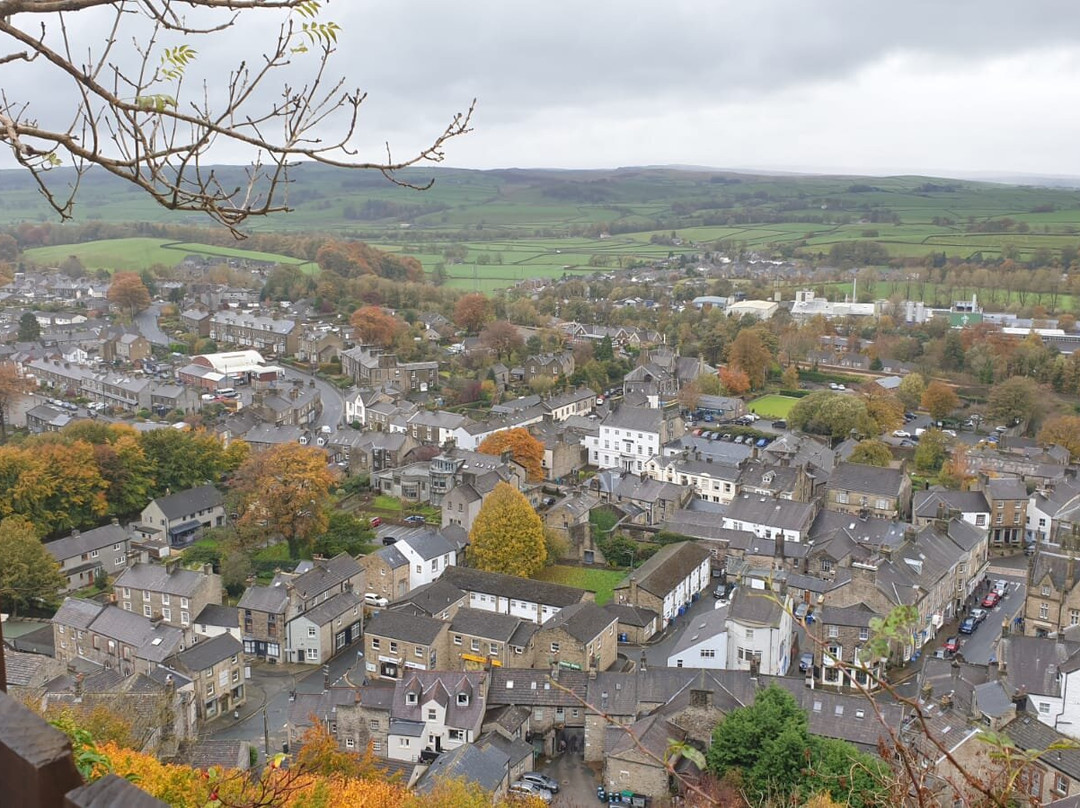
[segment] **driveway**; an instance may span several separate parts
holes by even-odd
[[[596,792],[600,779],[596,772],[577,755],[563,754],[538,770],[559,781],[560,790],[553,800],[552,805],[568,808],[572,806],[583,808],[598,804]]]

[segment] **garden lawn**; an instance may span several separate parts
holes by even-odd
[[[799,399],[782,395],[770,394],[751,401],[748,406],[748,410],[765,418],[775,418],[779,419],[786,418]]]
[[[612,600],[614,588],[627,576],[624,571],[554,565],[543,569],[536,577],[541,580],[579,588],[594,592],[596,603],[602,605]]]

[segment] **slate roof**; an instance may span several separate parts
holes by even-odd
[[[783,612],[783,607],[773,594],[763,590],[757,590],[744,586],[738,586],[731,597],[728,613],[731,620],[746,624],[750,623],[762,626],[778,626]]]
[[[1066,555],[1054,553],[1049,550],[1043,545],[1039,545],[1032,564],[1031,579],[1032,585],[1041,584],[1048,576],[1055,589],[1060,592],[1072,590],[1080,580],[1080,564],[1074,562]]]
[[[54,660],[39,654],[17,652],[5,646],[0,646],[0,653],[3,653],[8,685],[12,687],[30,687],[37,679],[46,674],[49,666]]]
[[[962,513],[975,513],[984,512],[988,513],[990,508],[982,491],[955,491],[937,488],[928,490],[915,492],[913,496],[913,513],[917,518],[936,519],[939,515],[939,502],[946,513],[950,510]]]
[[[522,621],[522,618],[471,608],[460,608],[450,623],[450,632],[474,636],[508,643]]]
[[[806,531],[812,523],[815,513],[815,504],[774,498],[765,495],[744,493],[734,499],[729,506],[724,520],[749,524],[755,524],[795,531]]]
[[[541,630],[563,629],[571,636],[583,643],[591,642],[618,620],[606,610],[592,602],[580,602],[561,609],[557,614],[550,618],[542,624]]]
[[[422,794],[431,791],[441,779],[461,779],[475,787],[490,792],[497,790],[507,777],[508,765],[510,758],[507,754],[493,746],[480,747],[475,744],[465,744],[449,752],[442,753],[431,765],[415,785],[415,790]]]
[[[305,612],[299,616],[318,626],[327,625],[339,616],[351,610],[357,610],[358,614],[363,601],[359,595],[351,591],[346,591],[338,594],[321,603],[317,606]]]
[[[208,509],[223,505],[224,497],[215,486],[207,484],[155,499],[154,501],[170,521]]]
[[[406,532],[398,531],[395,535],[399,535],[399,542],[404,542],[425,561],[431,560],[456,551],[456,547],[444,538],[438,531],[431,528],[418,528]]]
[[[419,612],[433,617],[439,614],[455,603],[459,602],[466,597],[464,592],[443,578],[439,578],[434,582],[420,586],[410,592],[405,599],[395,604],[393,608],[411,607]]]
[[[889,497],[895,497],[899,495],[905,476],[902,469],[872,466],[846,462],[837,465],[833,470],[828,483],[828,489],[860,492]]]
[[[502,597],[562,608],[578,602],[586,598],[586,591],[578,588],[458,566],[450,566],[440,577],[467,593],[483,593],[494,594]]]
[[[396,720],[415,721],[424,729],[424,711],[428,702],[435,701],[444,708],[444,722],[447,727],[479,731],[486,707],[482,697],[486,672],[422,671],[407,668],[403,678],[396,683],[390,715]],[[463,694],[467,697],[467,704],[459,704],[457,696]],[[416,695],[416,701],[411,705],[407,700],[407,694]]]
[[[699,617],[694,617],[682,631],[668,653],[669,658],[674,657],[703,641],[726,631],[729,607],[725,606],[705,613]]]
[[[629,588],[631,577],[635,578],[640,589],[662,598],[670,592],[695,569],[712,556],[707,548],[693,542],[678,542],[663,547],[615,588],[619,590]]]
[[[51,622],[55,624],[84,630],[88,629],[104,608],[101,604],[91,601],[77,598],[67,597],[54,615]]]
[[[252,586],[247,588],[237,604],[238,609],[242,609],[275,614],[281,614],[285,612],[288,601],[288,594],[284,585],[273,585],[269,586]]]
[[[375,551],[374,555],[379,556],[387,565],[391,569],[397,569],[403,566],[409,566],[408,559],[398,550],[393,546],[384,546]]]
[[[610,413],[602,422],[602,426],[641,432],[660,433],[661,425],[663,419],[662,412],[658,409],[643,407],[623,406]]]
[[[294,578],[291,582],[295,590],[302,600],[307,600],[316,597],[359,574],[361,569],[355,558],[347,553],[343,552],[329,560],[315,561],[312,569]]]
[[[203,584],[206,578],[204,573],[177,567],[173,568],[171,572],[165,565],[144,563],[139,562],[125,569],[114,581],[114,586],[168,594],[183,597],[193,597]]]
[[[548,706],[581,707],[580,699],[585,699],[589,680],[586,672],[561,669],[557,671],[559,685],[570,690],[573,695],[551,685],[551,670],[495,668],[491,672],[491,679],[487,699],[489,705]]]
[[[379,612],[366,623],[365,633],[372,636],[384,637],[421,645],[430,645],[438,636],[446,624],[442,621],[418,615],[411,615],[404,612],[385,610]]]
[[[1080,643],[1063,641],[1059,639],[1032,637],[1012,634],[1002,640],[999,652],[1006,667],[1006,680],[1013,690],[1023,690],[1032,695],[1060,696],[1062,683],[1059,674],[1071,672],[1080,667]]]
[[[1013,741],[1020,750],[1042,752],[1055,744],[1061,747],[1050,754],[1040,754],[1038,759],[1040,763],[1063,773],[1074,780],[1080,780],[1080,748],[1076,747],[1075,741],[1030,716],[1022,715],[1002,728],[1000,732]]]
[[[608,603],[603,607],[606,611],[617,619],[619,624],[637,627],[645,627],[657,618],[658,614],[651,610],[640,608],[627,604]]]
[[[219,604],[207,604],[195,618],[194,623],[224,628],[239,628],[238,612],[236,607]]]
[[[176,662],[188,670],[194,672],[204,671],[225,660],[243,653],[243,644],[233,636],[227,633],[197,643],[175,656]]]
[[[128,537],[127,531],[118,524],[110,524],[84,532],[74,533],[68,537],[46,543],[45,547],[59,563],[67,559],[80,556],[85,553],[115,544],[127,541]]]
[[[1002,500],[1029,500],[1025,481],[1015,477],[1000,477],[988,480],[985,486],[986,497],[989,501]]]

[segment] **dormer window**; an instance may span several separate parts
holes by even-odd
[[[469,695],[463,692],[457,694],[457,706],[462,706],[460,707],[468,706],[469,702]]]
[[[418,698],[416,692],[410,692],[406,694],[406,703],[409,705],[413,705],[417,704]]]

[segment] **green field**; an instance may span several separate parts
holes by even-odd
[[[110,271],[140,271],[156,264],[172,267],[178,265],[186,256],[195,254],[220,257],[224,260],[234,258],[265,262],[298,265],[305,271],[318,268],[314,263],[282,255],[195,243],[178,242],[161,239],[136,237],[85,242],[28,249],[23,252],[26,259],[46,266],[57,265],[70,256],[76,256],[88,270],[104,269]]]
[[[765,418],[785,419],[793,406],[800,400],[793,397],[771,394],[751,401],[748,406],[748,410]]]
[[[424,193],[393,185],[379,175],[304,164],[290,174],[289,202],[294,211],[250,222],[252,232],[324,233],[336,238],[357,238],[389,251],[415,256],[429,272],[443,264],[449,287],[492,291],[529,279],[581,275],[642,265],[714,249],[784,258],[806,257],[831,266],[832,254],[860,245],[883,249],[874,261],[850,260],[855,267],[902,258],[995,259],[1008,255],[1020,263],[1080,249],[1080,191],[1071,188],[1024,186],[920,177],[766,176],[702,169],[633,168],[591,171],[418,169],[401,172],[401,180],[422,184],[434,177],[435,185]],[[137,270],[158,263],[172,266],[191,253],[289,263],[314,273],[315,266],[300,259],[149,238],[125,238],[27,250],[27,259],[54,265],[75,254],[90,268]],[[115,223],[209,225],[199,215],[170,213],[147,202],[138,191],[108,177],[91,174],[84,178],[74,214],[74,224],[105,227]],[[26,172],[0,170],[0,225],[55,222]],[[219,168],[222,184],[242,184],[240,168]],[[1057,307],[1080,309],[1069,299]]]
[[[613,596],[613,590],[627,575],[623,571],[554,565],[543,569],[536,577],[541,580],[581,588],[595,593],[597,604],[602,605],[610,601]]]

